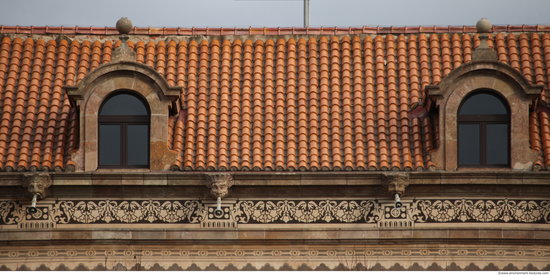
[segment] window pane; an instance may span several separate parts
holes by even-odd
[[[127,94],[119,94],[110,98],[105,102],[101,108],[100,115],[148,115],[147,109],[141,100],[140,100],[135,96]]]
[[[148,131],[148,125],[127,125],[127,159],[128,165],[148,165],[149,152]]]
[[[102,124],[99,129],[100,133],[100,138],[99,142],[100,146],[99,151],[100,149],[99,165],[121,165],[121,158],[120,160],[121,153],[120,138],[121,132],[120,125],[110,125]]]
[[[487,165],[504,165],[508,164],[508,124],[488,124],[486,129],[487,133]]]
[[[458,144],[459,150],[459,165],[480,165],[480,145],[479,141],[480,137],[480,128],[479,124],[459,124],[459,140]]]
[[[503,114],[507,114],[506,108],[502,101],[497,97],[493,95],[485,93],[481,93],[470,97],[463,103],[459,111],[459,115],[476,115]]]

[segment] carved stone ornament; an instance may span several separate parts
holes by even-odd
[[[112,57],[112,61],[136,61],[136,55],[134,51],[127,45],[127,40],[129,39],[128,34],[132,30],[133,26],[132,22],[126,17],[122,17],[117,21],[116,26],[117,30],[120,34],[121,46],[117,48],[113,51]]]
[[[31,194],[38,194],[41,199],[45,198],[47,190],[52,184],[52,179],[50,174],[42,173],[31,173],[27,174],[24,174],[22,184]]]
[[[498,61],[498,57],[496,51],[492,48],[489,47],[487,42],[488,40],[488,34],[492,28],[492,25],[488,19],[482,18],[477,22],[476,27],[479,34],[480,41],[480,45],[474,50],[472,58],[474,61],[485,60],[489,60]]]
[[[408,186],[410,182],[408,173],[387,173],[382,175],[382,183],[387,189],[389,193],[393,194],[398,193],[401,197],[405,192],[406,187]]]
[[[117,31],[121,34],[129,34],[133,27],[133,24],[131,20],[126,17],[121,17],[116,23],[116,27]]]
[[[135,53],[132,49],[131,50],[127,44],[128,36],[126,35],[121,35],[120,38],[121,42],[122,42],[120,47],[116,48],[113,52],[112,57],[112,61],[135,61],[136,59]]]
[[[206,175],[206,185],[210,190],[212,195],[216,198],[223,198],[227,196],[229,188],[233,185],[233,179],[231,174],[227,173],[211,173]]]
[[[492,27],[492,23],[486,18],[481,18],[481,19],[477,21],[476,26],[477,32],[482,33],[488,33],[491,31]]]

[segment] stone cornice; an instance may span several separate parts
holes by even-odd
[[[157,172],[133,171],[131,172],[100,172],[50,173],[54,186],[69,185],[79,186],[84,185],[120,185],[153,186],[175,185],[184,186],[204,186],[204,178],[209,172]],[[334,186],[349,185],[380,185],[386,176],[392,173],[384,172],[291,172],[287,173],[275,172],[232,172],[234,184],[241,186],[252,185],[257,186],[313,186],[320,185],[325,186],[330,185]],[[539,185],[546,186],[550,185],[550,172],[485,171],[469,171],[465,172],[417,172],[399,173],[409,176],[410,185],[427,185],[470,184],[489,185],[493,184],[506,185]],[[0,187],[7,186],[20,186],[21,182],[28,173],[12,172],[14,173],[0,173]]]

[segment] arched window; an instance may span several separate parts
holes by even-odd
[[[482,90],[470,94],[462,102],[458,112],[458,165],[461,167],[493,167],[497,166],[506,167],[510,167],[510,120],[509,109],[506,101],[496,94],[487,90]]]
[[[150,114],[148,106],[141,98],[131,92],[123,91],[114,93],[105,100],[100,108],[99,115],[99,161],[98,166],[101,168],[149,168],[149,138]]]

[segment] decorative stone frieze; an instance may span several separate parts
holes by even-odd
[[[361,223],[374,224],[379,220],[380,212],[380,204],[374,200],[335,200],[327,199],[325,200],[241,200],[237,201],[234,207],[233,216],[236,221],[240,223],[260,224],[279,223],[333,223],[337,224],[344,223]]]
[[[211,194],[216,198],[224,198],[229,194],[229,189],[233,184],[233,178],[231,174],[227,173],[210,173],[206,175],[206,184],[209,189]]]
[[[196,271],[201,270],[241,270],[245,271],[260,270],[302,271],[306,270],[327,271],[341,271],[345,270],[356,271],[406,270],[415,271],[504,270],[548,270],[550,266],[548,263],[549,247],[541,244],[525,246],[480,243],[473,245],[448,243],[443,246],[434,244],[421,246],[406,243],[374,244],[340,244],[336,245],[302,244],[246,244],[237,246],[232,244],[201,245],[175,244],[162,245],[156,244],[139,245],[135,243],[131,245],[102,245],[80,246],[53,245],[41,246],[0,247],[0,270],[70,270],[74,271],[97,270],[167,271],[182,270]]]
[[[139,200],[73,200],[41,201],[36,215],[29,215],[17,201],[0,201],[0,226],[10,226],[17,227],[22,223],[38,221],[50,222],[58,226],[80,225],[131,224],[150,225],[151,229],[159,225],[174,224],[191,227],[208,222],[226,222],[234,227],[238,225],[303,224],[334,224],[354,226],[358,224],[383,227],[394,227],[417,224],[475,223],[479,225],[484,223],[541,224],[550,224],[550,201],[531,199],[482,199],[449,198],[445,199],[420,199],[404,200],[402,207],[396,208],[391,200],[348,200],[338,199],[304,200],[269,200],[261,199],[239,200],[225,200],[221,206],[222,211],[219,215],[215,213],[216,201],[184,200]]]

